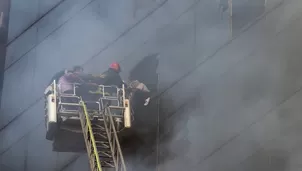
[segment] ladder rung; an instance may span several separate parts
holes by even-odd
[[[100,129],[93,129],[93,134],[95,135],[106,136],[107,138],[107,136],[104,132],[104,130]]]
[[[113,160],[106,160],[108,161],[104,160],[102,162],[107,164],[113,166],[114,162]]]
[[[103,139],[107,139],[107,135],[101,132],[94,132],[93,135],[97,136],[101,136]]]
[[[105,130],[107,129],[100,127],[93,127],[92,129],[94,132],[95,130],[97,134],[98,133],[103,132],[105,134],[106,133]]]
[[[104,157],[100,157],[101,161],[106,162],[113,162],[112,158]]]
[[[103,131],[105,130],[93,129],[94,132],[92,133],[95,135],[106,136],[106,133]]]
[[[94,141],[97,143],[109,144],[107,141],[97,140]]]
[[[108,157],[113,157],[111,155],[105,152],[101,151],[97,152],[100,154],[98,155],[104,155]]]
[[[98,145],[96,146],[98,150],[102,149],[103,150],[110,149],[110,147],[107,147]]]
[[[105,131],[105,128],[92,128],[93,132],[94,131],[100,132]]]
[[[102,163],[103,168],[104,167],[108,167],[113,168],[115,167],[113,163],[110,163],[105,161],[103,162]]]
[[[101,125],[99,122],[93,123],[93,120],[92,122],[92,127],[94,128],[98,127],[96,128],[105,128],[103,123],[103,121]]]
[[[95,135],[101,136],[102,138],[106,140],[107,138],[108,140],[107,136],[103,135],[104,134],[92,133]]]
[[[93,119],[91,122],[92,122],[91,125],[92,125],[92,129],[97,129],[95,130],[100,129],[105,129],[105,127],[96,123],[95,124]]]
[[[107,149],[110,149],[110,147],[105,145],[97,145],[97,149],[100,150],[105,151],[103,150],[107,150],[110,151]]]
[[[94,132],[92,133],[96,135],[106,136],[107,135],[105,131],[103,130],[97,129],[93,129]]]
[[[100,141],[96,141],[97,144],[100,144],[108,146],[109,143],[108,142]]]
[[[109,108],[114,109],[124,109],[124,107],[114,106],[109,106]]]

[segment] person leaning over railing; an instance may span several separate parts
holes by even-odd
[[[72,69],[74,70],[65,70],[63,75],[58,79],[58,83],[60,86],[60,90],[62,93],[66,93],[69,94],[73,93],[74,86],[73,84],[77,83],[81,83],[82,81],[79,76],[79,75],[83,73],[83,68],[78,66],[76,66]],[[56,77],[55,79],[57,79]]]
[[[57,84],[59,80],[64,74],[76,72],[81,73],[83,73],[84,69],[80,66],[75,66],[71,69],[65,69],[58,72],[52,77],[48,85],[53,84],[51,83],[55,80]]]

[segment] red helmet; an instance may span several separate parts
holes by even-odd
[[[113,62],[110,66],[110,68],[118,72],[122,71],[121,70],[119,63],[115,62]]]

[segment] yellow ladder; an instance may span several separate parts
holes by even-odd
[[[86,106],[85,102],[81,101],[82,110],[80,111],[80,115],[81,125],[88,155],[91,171],[102,171],[102,168],[114,168],[115,171],[126,171],[126,168],[123,156],[117,135],[116,124],[110,111],[110,107],[106,107],[104,111],[99,111],[99,116],[91,121],[91,116]]]

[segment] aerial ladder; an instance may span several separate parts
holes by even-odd
[[[83,134],[85,141],[88,156],[90,164],[91,171],[102,171],[102,167],[109,168],[113,168],[117,171],[126,171],[126,167],[121,148],[119,142],[116,128],[116,124],[111,113],[110,107],[106,107],[101,114],[101,117],[97,118],[93,123],[90,118],[90,114],[88,111],[84,101],[81,101],[81,106],[82,108],[80,114],[80,118]]]
[[[52,132],[50,125],[54,123],[58,123],[58,118],[69,116],[78,117],[80,121],[82,133],[84,138],[91,171],[101,171],[105,168],[110,168],[115,171],[127,171],[123,155],[119,141],[118,134],[121,131],[125,128],[131,128],[130,104],[129,100],[125,98],[125,90],[124,86],[120,89],[116,87],[117,92],[115,97],[106,95],[105,89],[113,86],[107,86],[101,85],[100,88],[102,97],[95,101],[89,101],[85,100],[81,97],[76,95],[76,88],[74,88],[74,92],[69,94],[59,93],[60,85],[58,85],[54,82],[45,93],[47,97],[46,104],[46,121],[47,133]],[[66,102],[61,99],[73,99],[78,99],[79,100],[71,102]],[[76,108],[76,110],[66,110],[67,106],[72,106]],[[90,109],[91,104],[96,104],[97,108]],[[117,103],[112,103],[113,100]]]

